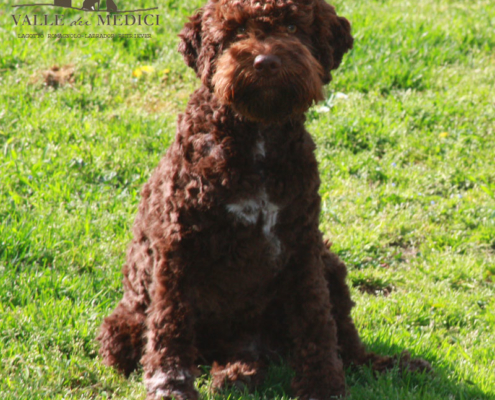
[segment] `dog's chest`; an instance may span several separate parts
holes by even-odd
[[[265,169],[266,148],[264,139],[260,138],[256,143],[252,152],[253,165],[256,172],[262,179],[261,185],[257,185],[255,190],[251,193],[245,193],[244,198],[239,199],[226,205],[226,209],[232,218],[234,224],[238,224],[247,227],[255,227],[260,229],[261,233],[266,240],[272,247],[272,256],[277,256],[280,252],[280,241],[276,234],[275,230],[279,216],[280,208],[270,197],[269,190],[263,178],[270,172]]]

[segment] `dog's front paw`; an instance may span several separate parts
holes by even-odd
[[[218,391],[228,386],[234,386],[241,390],[245,389],[252,390],[262,382],[264,375],[264,371],[258,362],[249,362],[237,361],[235,362],[230,362],[225,365],[220,365],[216,362],[213,364],[211,372],[212,380],[212,391]]]
[[[190,371],[183,369],[179,370],[156,371],[148,377],[145,378],[145,382],[147,390],[147,400],[198,400],[198,393],[194,388],[194,376]]]

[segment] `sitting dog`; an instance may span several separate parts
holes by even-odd
[[[191,97],[185,112],[179,116],[176,139],[144,188],[124,269],[124,296],[112,314],[104,320],[99,337],[101,354],[107,364],[129,375],[141,362],[149,399],[196,399],[198,395],[193,385],[198,363],[212,365],[213,387],[220,388],[227,384],[257,385],[261,380],[267,363],[272,359],[287,358],[296,373],[292,383],[294,394],[305,400],[323,400],[345,394],[344,368],[349,365],[369,364],[378,371],[397,365],[411,369],[429,369],[425,361],[383,357],[366,352],[351,318],[352,302],[346,280],[346,267],[324,242],[319,228],[320,198],[318,191],[320,183],[313,139],[304,127],[305,113],[310,106],[323,98],[323,88],[353,43],[349,21],[336,15],[334,8],[323,0],[211,0],[185,24],[180,36],[179,50],[203,83]]]

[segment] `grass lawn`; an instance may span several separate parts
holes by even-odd
[[[491,0],[335,0],[338,12],[352,21],[356,44],[329,86],[327,102],[309,111],[307,127],[317,140],[322,184],[323,209],[320,227],[334,243],[333,249],[346,261],[355,302],[354,317],[370,350],[396,355],[405,349],[431,362],[436,373],[426,376],[391,373],[375,378],[368,369],[347,373],[350,399],[495,399],[495,2]],[[145,399],[140,372],[127,380],[101,364],[95,339],[100,321],[113,309],[121,295],[120,273],[141,188],[174,137],[176,117],[199,82],[177,54],[177,34],[188,15],[203,2],[130,0],[122,8],[159,7],[160,25],[149,27],[77,27],[15,26],[11,14],[63,14],[67,22],[82,17],[96,23],[95,15],[46,7],[15,9],[10,6],[30,1],[0,0],[0,309],[0,399]],[[206,375],[196,383],[206,399],[288,399],[291,371],[280,364],[272,368],[267,383],[255,395],[236,391],[210,396]],[[149,39],[50,39],[48,33],[151,33]],[[55,89],[44,84],[43,72],[55,65],[73,65],[73,82]],[[18,39],[16,34],[44,33],[45,39]],[[136,68],[152,65],[154,72],[136,76]]]

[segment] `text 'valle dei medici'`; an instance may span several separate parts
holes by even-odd
[[[160,25],[159,16],[158,14],[136,14],[138,15],[128,14],[125,15],[119,14],[105,16],[97,15],[97,25],[102,26],[106,25],[111,26],[156,26]],[[64,23],[63,19],[63,15],[36,15],[38,14],[30,15],[25,14],[23,15],[12,15],[12,17],[16,26],[21,26],[25,25],[34,26],[89,26],[93,24],[90,21],[81,19],[83,17],[69,23]]]

